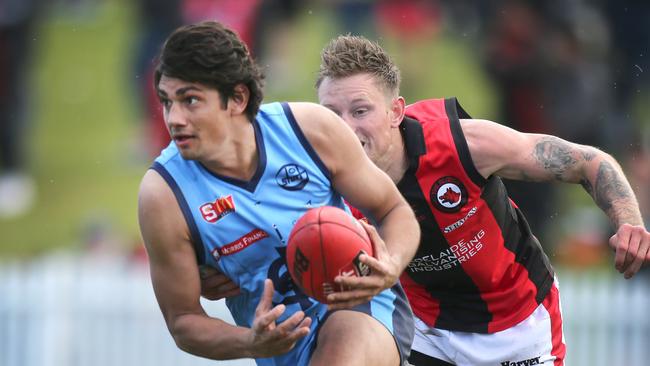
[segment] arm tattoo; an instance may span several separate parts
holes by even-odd
[[[575,165],[577,161],[572,155],[573,150],[570,144],[554,137],[544,137],[535,145],[533,153],[534,158],[539,162],[544,169],[552,173],[559,180],[564,180],[563,177],[564,173],[571,167]]]
[[[593,195],[597,205],[607,212],[612,208],[612,202],[619,199],[630,199],[633,195],[625,183],[621,181],[620,176],[618,173],[610,163],[606,161],[602,161],[599,166],[596,178],[595,187],[595,191]]]
[[[582,151],[582,156],[584,160],[588,162],[592,160],[595,156],[596,155],[594,151],[592,151],[593,149],[591,150],[586,150]]]
[[[608,161],[602,161],[599,166],[594,187],[594,191],[592,195],[597,205],[606,212],[610,219],[617,227],[623,223],[628,223],[634,225],[643,225],[643,220],[637,203],[634,194],[622,175]]]

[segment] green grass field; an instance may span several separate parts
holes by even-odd
[[[123,0],[103,2],[83,17],[54,12],[39,25],[34,66],[32,108],[34,115],[30,138],[30,167],[37,181],[38,201],[33,210],[22,218],[0,221],[1,244],[0,257],[32,257],[58,248],[82,248],[88,227],[106,227],[127,248],[138,243],[136,199],[139,180],[149,163],[143,153],[141,127],[138,117],[134,77],[131,64],[137,32],[132,8]],[[492,117],[494,101],[484,77],[470,55],[468,46],[441,36],[434,42],[423,43],[416,49],[406,49],[389,40],[385,44],[405,70],[417,60],[426,60],[426,67],[417,68],[418,74],[404,74],[404,80],[418,80],[417,84],[404,88],[407,101],[425,97],[459,96],[466,109],[477,116]],[[306,11],[294,28],[286,59],[292,77],[282,85],[267,85],[267,100],[297,100],[316,101],[313,84],[318,66],[320,50],[330,37],[335,34],[330,16],[326,11]]]

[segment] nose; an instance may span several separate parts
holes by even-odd
[[[165,109],[164,114],[165,119],[166,123],[170,128],[183,126],[187,124],[186,123],[185,118],[183,114],[182,109],[177,103],[171,102],[168,108]]]

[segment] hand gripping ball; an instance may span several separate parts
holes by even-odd
[[[308,211],[297,221],[290,234],[287,246],[287,266],[293,281],[308,295],[323,303],[327,303],[326,296],[333,292],[343,290],[333,281],[338,275],[347,276],[366,276],[370,274],[370,268],[359,261],[359,256],[363,253],[372,256],[373,252],[372,244],[365,230],[357,220],[343,210],[333,206],[322,206]]]

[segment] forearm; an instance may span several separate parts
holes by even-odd
[[[184,351],[197,356],[217,360],[223,360],[241,358],[254,358],[253,350],[250,347],[250,329],[231,325],[219,319],[210,318],[205,315],[195,314],[185,314],[178,317],[169,324],[169,330],[173,337],[178,347]]]
[[[602,152],[586,166],[584,177],[579,182],[592,197],[597,205],[607,214],[613,224],[617,228],[626,223],[629,224],[643,226],[643,221],[637,200],[631,187],[618,163],[610,156]]]
[[[420,229],[412,211],[405,202],[396,206],[384,217],[379,226],[379,232],[385,243],[389,253],[399,268],[399,274],[404,270],[415,254],[419,245],[420,235]]]

